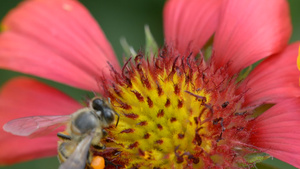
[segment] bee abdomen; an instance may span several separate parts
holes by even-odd
[[[58,157],[60,162],[62,163],[67,160],[69,156],[73,153],[76,148],[77,144],[74,142],[70,141],[66,141],[64,142],[60,142],[58,148]]]

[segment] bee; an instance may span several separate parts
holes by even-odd
[[[118,118],[116,124],[117,127],[119,121],[119,114],[114,111],[104,100],[98,97],[94,97],[90,102],[88,107],[83,108],[70,115],[52,116],[37,116],[25,117],[8,121],[3,127],[4,130],[18,136],[37,137],[48,133],[61,126],[66,124],[66,131],[58,133],[57,135],[61,140],[58,147],[58,154],[59,158],[62,163],[58,169],[84,169],[87,164],[86,161],[91,161],[94,159],[89,159],[90,150],[91,146],[97,149],[103,149],[106,147],[101,143],[101,139],[107,134],[104,128],[110,126],[115,120],[115,114]]]

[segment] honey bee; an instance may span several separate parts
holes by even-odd
[[[3,127],[4,130],[15,135],[31,137],[35,137],[43,135],[52,131],[62,125],[66,124],[66,131],[58,133],[57,135],[60,139],[58,149],[58,156],[61,162],[59,169],[84,169],[87,164],[87,161],[91,163],[94,159],[89,155],[91,146],[97,149],[104,149],[105,147],[100,141],[107,133],[103,128],[107,127],[115,121],[115,114],[118,118],[116,124],[117,127],[119,121],[119,115],[102,99],[98,97],[94,97],[90,102],[88,107],[83,108],[70,115],[52,116],[37,116],[25,117],[8,121]]]

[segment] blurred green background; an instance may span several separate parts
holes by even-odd
[[[120,42],[120,37],[125,37],[128,43],[133,46],[136,50],[141,49],[145,43],[144,34],[144,25],[149,25],[152,33],[159,45],[163,44],[162,13],[164,1],[162,0],[88,0],[82,0],[81,2],[86,6],[97,20],[101,26],[108,39],[111,42],[116,54],[120,59],[123,55],[123,51]],[[25,169],[53,169],[58,168],[58,161],[56,157],[51,157],[53,158],[42,159],[10,166],[6,166],[0,167],[0,169],[17,169],[21,168]],[[300,39],[300,0],[289,0],[291,11],[293,27],[294,27],[293,34],[291,39],[291,43]],[[43,79],[39,79],[58,88],[76,99],[80,99],[84,95],[88,92],[76,89]],[[8,11],[17,5],[22,0],[1,0],[0,5],[0,19],[2,19]],[[4,70],[0,70],[0,86],[9,79],[15,76],[21,75],[20,73],[12,72]],[[285,169],[293,169],[294,167],[275,159],[270,159],[264,162],[265,164],[269,164],[278,168]],[[258,165],[257,168],[267,168],[266,166]]]

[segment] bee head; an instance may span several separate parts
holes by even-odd
[[[94,98],[91,102],[91,107],[95,110],[96,114],[103,123],[104,121],[104,127],[108,127],[115,119],[115,114],[117,113],[113,111],[102,99],[98,98]]]

